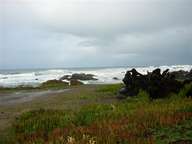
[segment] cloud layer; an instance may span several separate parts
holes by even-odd
[[[191,17],[192,9],[192,2],[189,0],[107,0],[104,2],[100,0],[12,0],[0,1],[0,54],[0,68],[26,68],[49,67],[74,67],[95,66],[150,65],[183,64],[192,64],[192,21]]]

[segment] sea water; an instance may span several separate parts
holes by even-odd
[[[173,71],[178,71],[180,70],[189,71],[192,69],[192,65],[173,65],[171,66],[159,66],[139,67],[112,67],[92,68],[69,68],[51,69],[47,69],[17,70],[0,70],[0,87],[14,87],[22,85],[23,86],[34,86],[34,87],[38,86],[42,83],[49,80],[58,79],[65,75],[71,75],[75,73],[80,73],[93,74],[96,79],[98,79],[99,80],[81,81],[85,84],[107,84],[118,83],[122,82],[122,80],[127,70],[131,70],[132,68],[136,68],[137,71],[143,74],[147,74],[147,72],[150,72],[159,67],[162,71],[168,69],[172,72]]]

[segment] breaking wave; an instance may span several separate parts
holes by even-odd
[[[131,69],[134,67],[123,67],[117,68],[113,67],[115,68],[96,68],[90,69],[92,68],[86,69],[79,69],[81,68],[70,70],[72,69],[58,69],[40,70],[36,70],[15,72],[6,71],[2,72],[0,70],[0,87],[14,87],[22,85],[25,86],[33,86],[35,87],[48,80],[56,79],[60,79],[62,76],[66,75],[70,75],[76,73],[81,73],[92,74],[99,80],[93,81],[95,80],[86,81],[82,81],[86,84],[105,84],[120,83],[126,72],[126,71]],[[173,71],[177,71],[181,70],[185,71],[189,71],[192,69],[192,65],[174,65],[172,66],[163,66],[157,67],[153,66],[145,67],[136,67],[137,71],[143,74],[145,74],[152,71],[157,68],[161,68],[159,69],[164,70],[168,69],[172,72]]]

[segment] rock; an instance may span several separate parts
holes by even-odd
[[[95,76],[91,74],[79,73],[81,74],[76,73],[72,75],[71,79],[84,80],[98,80],[93,77]]]
[[[113,80],[119,80],[119,78],[115,77],[113,77]]]
[[[83,81],[88,80],[96,80],[98,79],[94,78],[94,75],[90,74],[80,73],[76,73],[71,75],[66,75],[60,78],[60,80],[68,80],[69,81],[73,79],[74,80],[85,80]]]
[[[84,84],[80,81],[75,79],[71,79],[70,81],[70,85],[73,86],[79,85],[83,85]]]
[[[0,79],[8,79],[8,77],[3,77]]]
[[[71,75],[64,75],[64,76],[59,79],[61,80],[70,80],[71,79]]]

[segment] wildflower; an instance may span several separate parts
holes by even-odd
[[[75,144],[75,138],[71,137],[73,136],[68,136],[67,140],[67,144]]]
[[[96,142],[93,138],[89,140],[88,144],[96,144]]]

